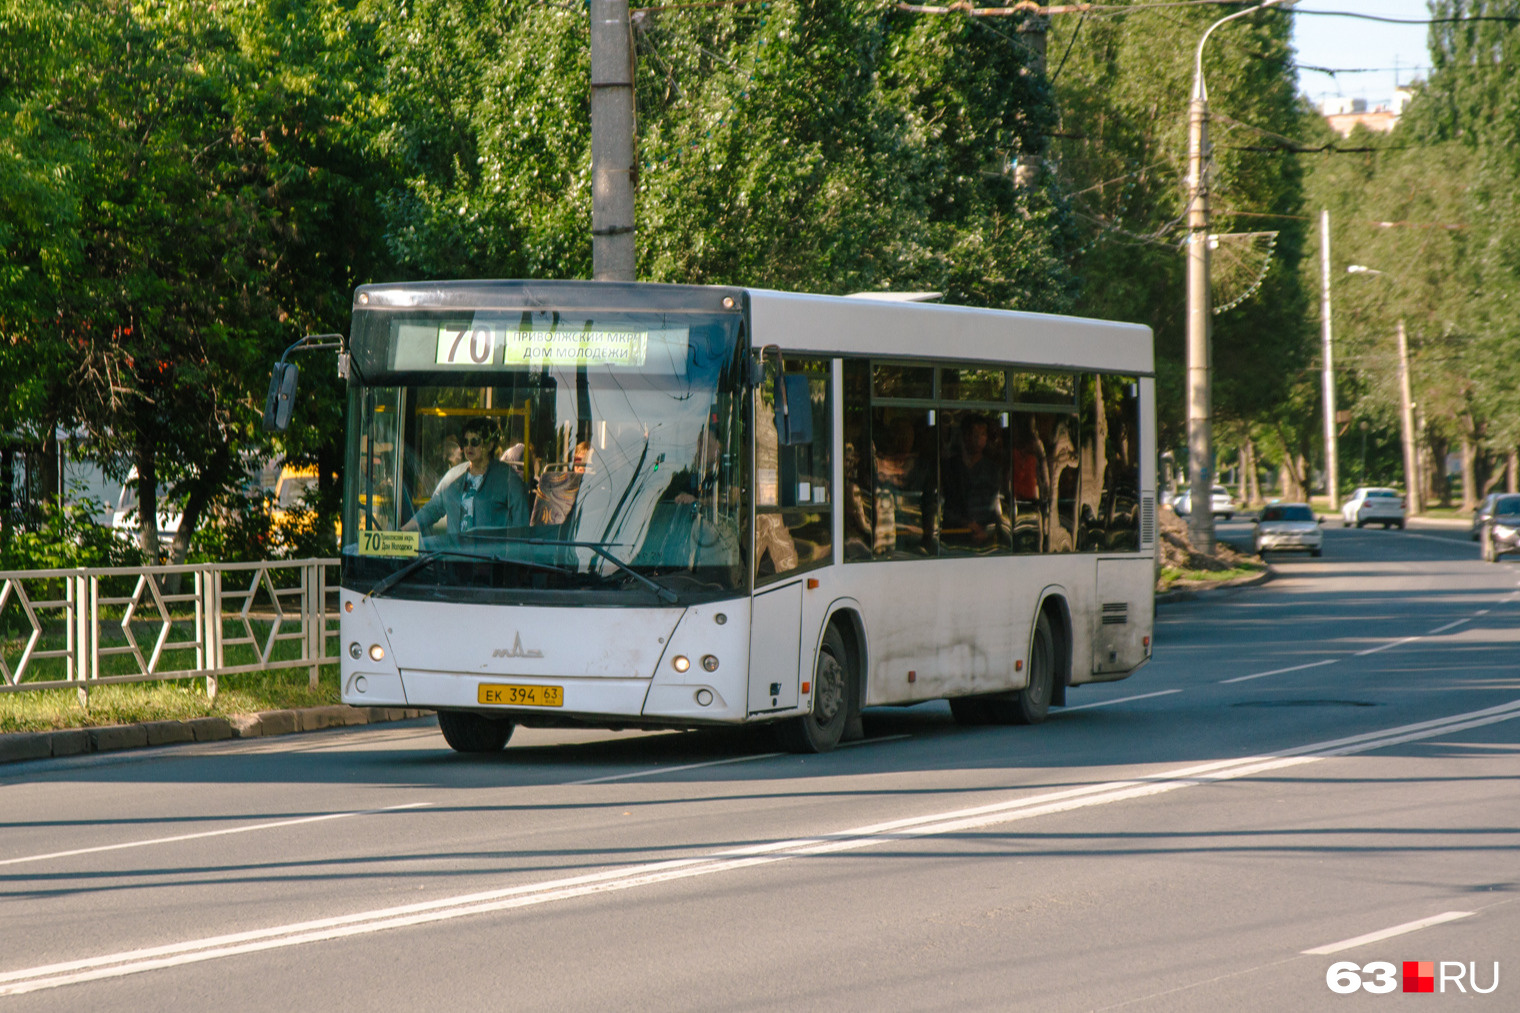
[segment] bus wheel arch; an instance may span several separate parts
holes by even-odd
[[[859,624],[859,615],[848,609],[834,612],[825,623],[815,653],[815,662],[809,689],[811,699],[808,713],[781,721],[776,728],[781,745],[792,753],[817,753],[830,751],[841,741],[860,737],[861,678],[864,639]]]
[[[1042,600],[1035,619],[1043,614],[1047,618],[1054,640],[1054,659],[1055,665],[1052,694],[1050,701],[1051,706],[1065,706],[1066,694],[1072,676],[1072,623],[1069,604],[1065,596],[1058,592],[1049,592]]]

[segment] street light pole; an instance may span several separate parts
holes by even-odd
[[[1417,515],[1423,512],[1423,497],[1419,474],[1414,408],[1404,318],[1400,316],[1397,326],[1398,373],[1401,407],[1401,437],[1404,465],[1407,506],[1410,515]],[[1362,265],[1354,264],[1347,266],[1347,273],[1365,274],[1394,278],[1385,272]]]
[[[1333,358],[1330,282],[1330,231],[1328,209],[1321,210],[1322,295],[1322,336],[1324,423],[1324,433],[1326,460],[1326,481],[1329,500],[1328,507],[1331,513],[1337,512],[1340,506],[1338,498],[1339,476],[1336,424],[1337,420]]]
[[[1211,554],[1215,544],[1212,506],[1213,456],[1211,425],[1211,312],[1209,302],[1209,213],[1207,172],[1208,148],[1208,103],[1202,63],[1204,46],[1212,32],[1227,22],[1283,1],[1269,0],[1218,19],[1204,33],[1197,46],[1192,94],[1189,109],[1189,126],[1187,274],[1187,423],[1190,537],[1196,550]]]

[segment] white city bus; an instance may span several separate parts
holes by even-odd
[[[946,698],[961,722],[1038,722],[1077,685],[1125,678],[1151,655],[1156,478],[1151,334],[1145,326],[876,298],[828,297],[739,288],[574,282],[482,281],[361,286],[354,295],[342,560],[342,700],[352,704],[435,708],[448,745],[466,753],[500,750],[516,725],[670,728],[773,722],[789,749],[819,752],[858,732],[861,708]]]

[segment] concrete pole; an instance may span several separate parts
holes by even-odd
[[[634,138],[635,117],[633,84],[634,66],[629,0],[589,0],[591,61],[592,196],[592,275],[594,280],[635,281],[635,190],[637,173]]]
[[[1050,19],[1044,14],[1029,12],[1021,19],[1017,29],[1021,39],[1028,48],[1025,72],[1044,79],[1047,71],[1047,41]],[[1020,153],[1014,173],[1015,184],[1022,189],[1032,188],[1037,181],[1042,165],[1046,139],[1042,137],[1037,140],[1037,150]]]
[[[1399,361],[1399,374],[1405,478],[1408,513],[1414,515],[1423,513],[1423,499],[1419,473],[1414,411],[1405,325],[1404,319],[1400,317],[1397,327],[1397,338]]]
[[[1330,230],[1328,210],[1322,209],[1320,222],[1322,273],[1322,334],[1324,429],[1327,486],[1330,513],[1339,510],[1339,476],[1336,426],[1337,418],[1333,364],[1330,271]]]
[[[1201,75],[1197,78],[1190,106],[1189,127],[1189,178],[1187,272],[1187,428],[1190,507],[1188,525],[1194,549],[1211,554],[1215,543],[1211,490],[1213,485],[1211,417],[1211,314],[1209,302],[1209,212],[1206,162],[1208,110]]]

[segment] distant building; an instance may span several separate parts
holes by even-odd
[[[1323,100],[1320,105],[1320,110],[1331,127],[1344,137],[1348,136],[1356,126],[1361,125],[1372,131],[1389,132],[1393,129],[1412,97],[1411,88],[1397,88],[1392,104],[1379,104],[1369,109],[1365,99],[1340,97]]]

